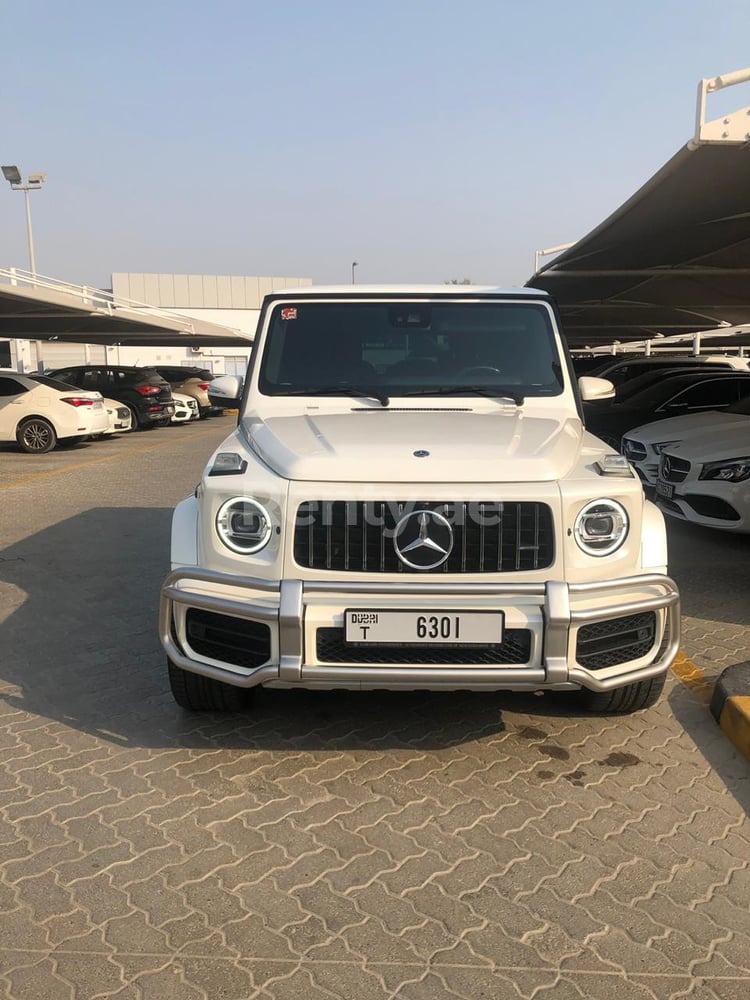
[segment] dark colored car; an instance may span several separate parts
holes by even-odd
[[[586,406],[591,406],[596,409],[609,407],[615,402],[622,402],[626,399],[674,375],[685,374],[717,373],[722,374],[728,373],[726,369],[721,368],[711,365],[692,365],[688,367],[672,367],[649,370],[616,386],[615,397],[587,402]]]
[[[122,403],[131,411],[134,430],[168,425],[174,412],[174,406],[170,384],[154,368],[119,365],[102,365],[90,364],[59,369],[49,374],[81,389],[97,390],[104,396]]]
[[[213,411],[208,395],[209,385],[214,376],[208,369],[191,366],[165,366],[159,365],[154,368],[170,384],[172,391],[184,393],[194,398],[198,405],[200,419],[206,418]]]
[[[750,374],[733,371],[701,371],[672,374],[621,400],[614,399],[609,406],[583,404],[587,430],[619,450],[623,434],[635,427],[669,417],[712,410],[723,410],[750,393]]]
[[[630,380],[646,373],[654,372],[659,373],[671,368],[691,369],[696,366],[721,370],[747,370],[744,362],[740,359],[711,356],[707,358],[688,356],[638,356],[619,360],[611,358],[595,369],[588,371],[584,374],[608,379],[617,387]]]

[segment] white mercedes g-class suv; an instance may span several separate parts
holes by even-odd
[[[270,294],[264,300],[246,380],[226,376],[212,382],[212,397],[222,392],[240,408],[237,427],[210,458],[194,496],[177,505],[172,528],[172,569],[161,590],[160,638],[167,654],[172,692],[180,706],[195,710],[240,709],[255,685],[279,688],[577,691],[589,710],[620,713],[648,706],[658,698],[679,643],[679,593],[666,573],[667,549],[663,514],[643,496],[641,483],[626,461],[585,430],[580,400],[612,394],[610,382],[584,377],[576,384],[553,299],[539,291],[444,287],[355,288],[303,288]]]

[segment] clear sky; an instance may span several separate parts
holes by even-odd
[[[533,250],[573,240],[594,228],[692,136],[697,81],[750,65],[750,0],[538,0],[534,2],[411,0],[360,3],[335,0],[127,0],[39,0],[31,6],[4,1],[0,23],[0,160],[28,172],[45,171],[49,182],[32,199],[38,271],[69,280],[106,286],[112,270],[306,276],[318,283],[349,282],[354,259],[360,282],[472,279],[475,283],[522,284],[533,270]],[[0,180],[0,266],[27,266],[23,198]],[[730,105],[750,103],[744,88],[733,88]]]

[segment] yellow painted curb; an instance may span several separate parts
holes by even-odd
[[[720,728],[744,757],[750,760],[750,696],[733,696],[726,699],[722,709],[719,721]]]
[[[704,672],[691,661],[681,649],[671,667],[673,673],[691,692],[694,696],[706,706],[710,704],[712,696],[714,685]]]

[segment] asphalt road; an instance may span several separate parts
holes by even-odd
[[[31,457],[0,447],[0,993],[8,1000],[117,997],[126,1000],[389,998],[538,998],[746,1000],[750,993],[750,765],[736,755],[706,710],[706,684],[724,665],[748,658],[750,540],[671,526],[671,568],[684,593],[685,655],[659,706],[626,718],[581,716],[567,701],[515,695],[263,692],[247,716],[194,716],[179,710],[170,697],[155,625],[159,585],[167,570],[172,506],[194,488],[206,457],[232,424],[227,417]]]

